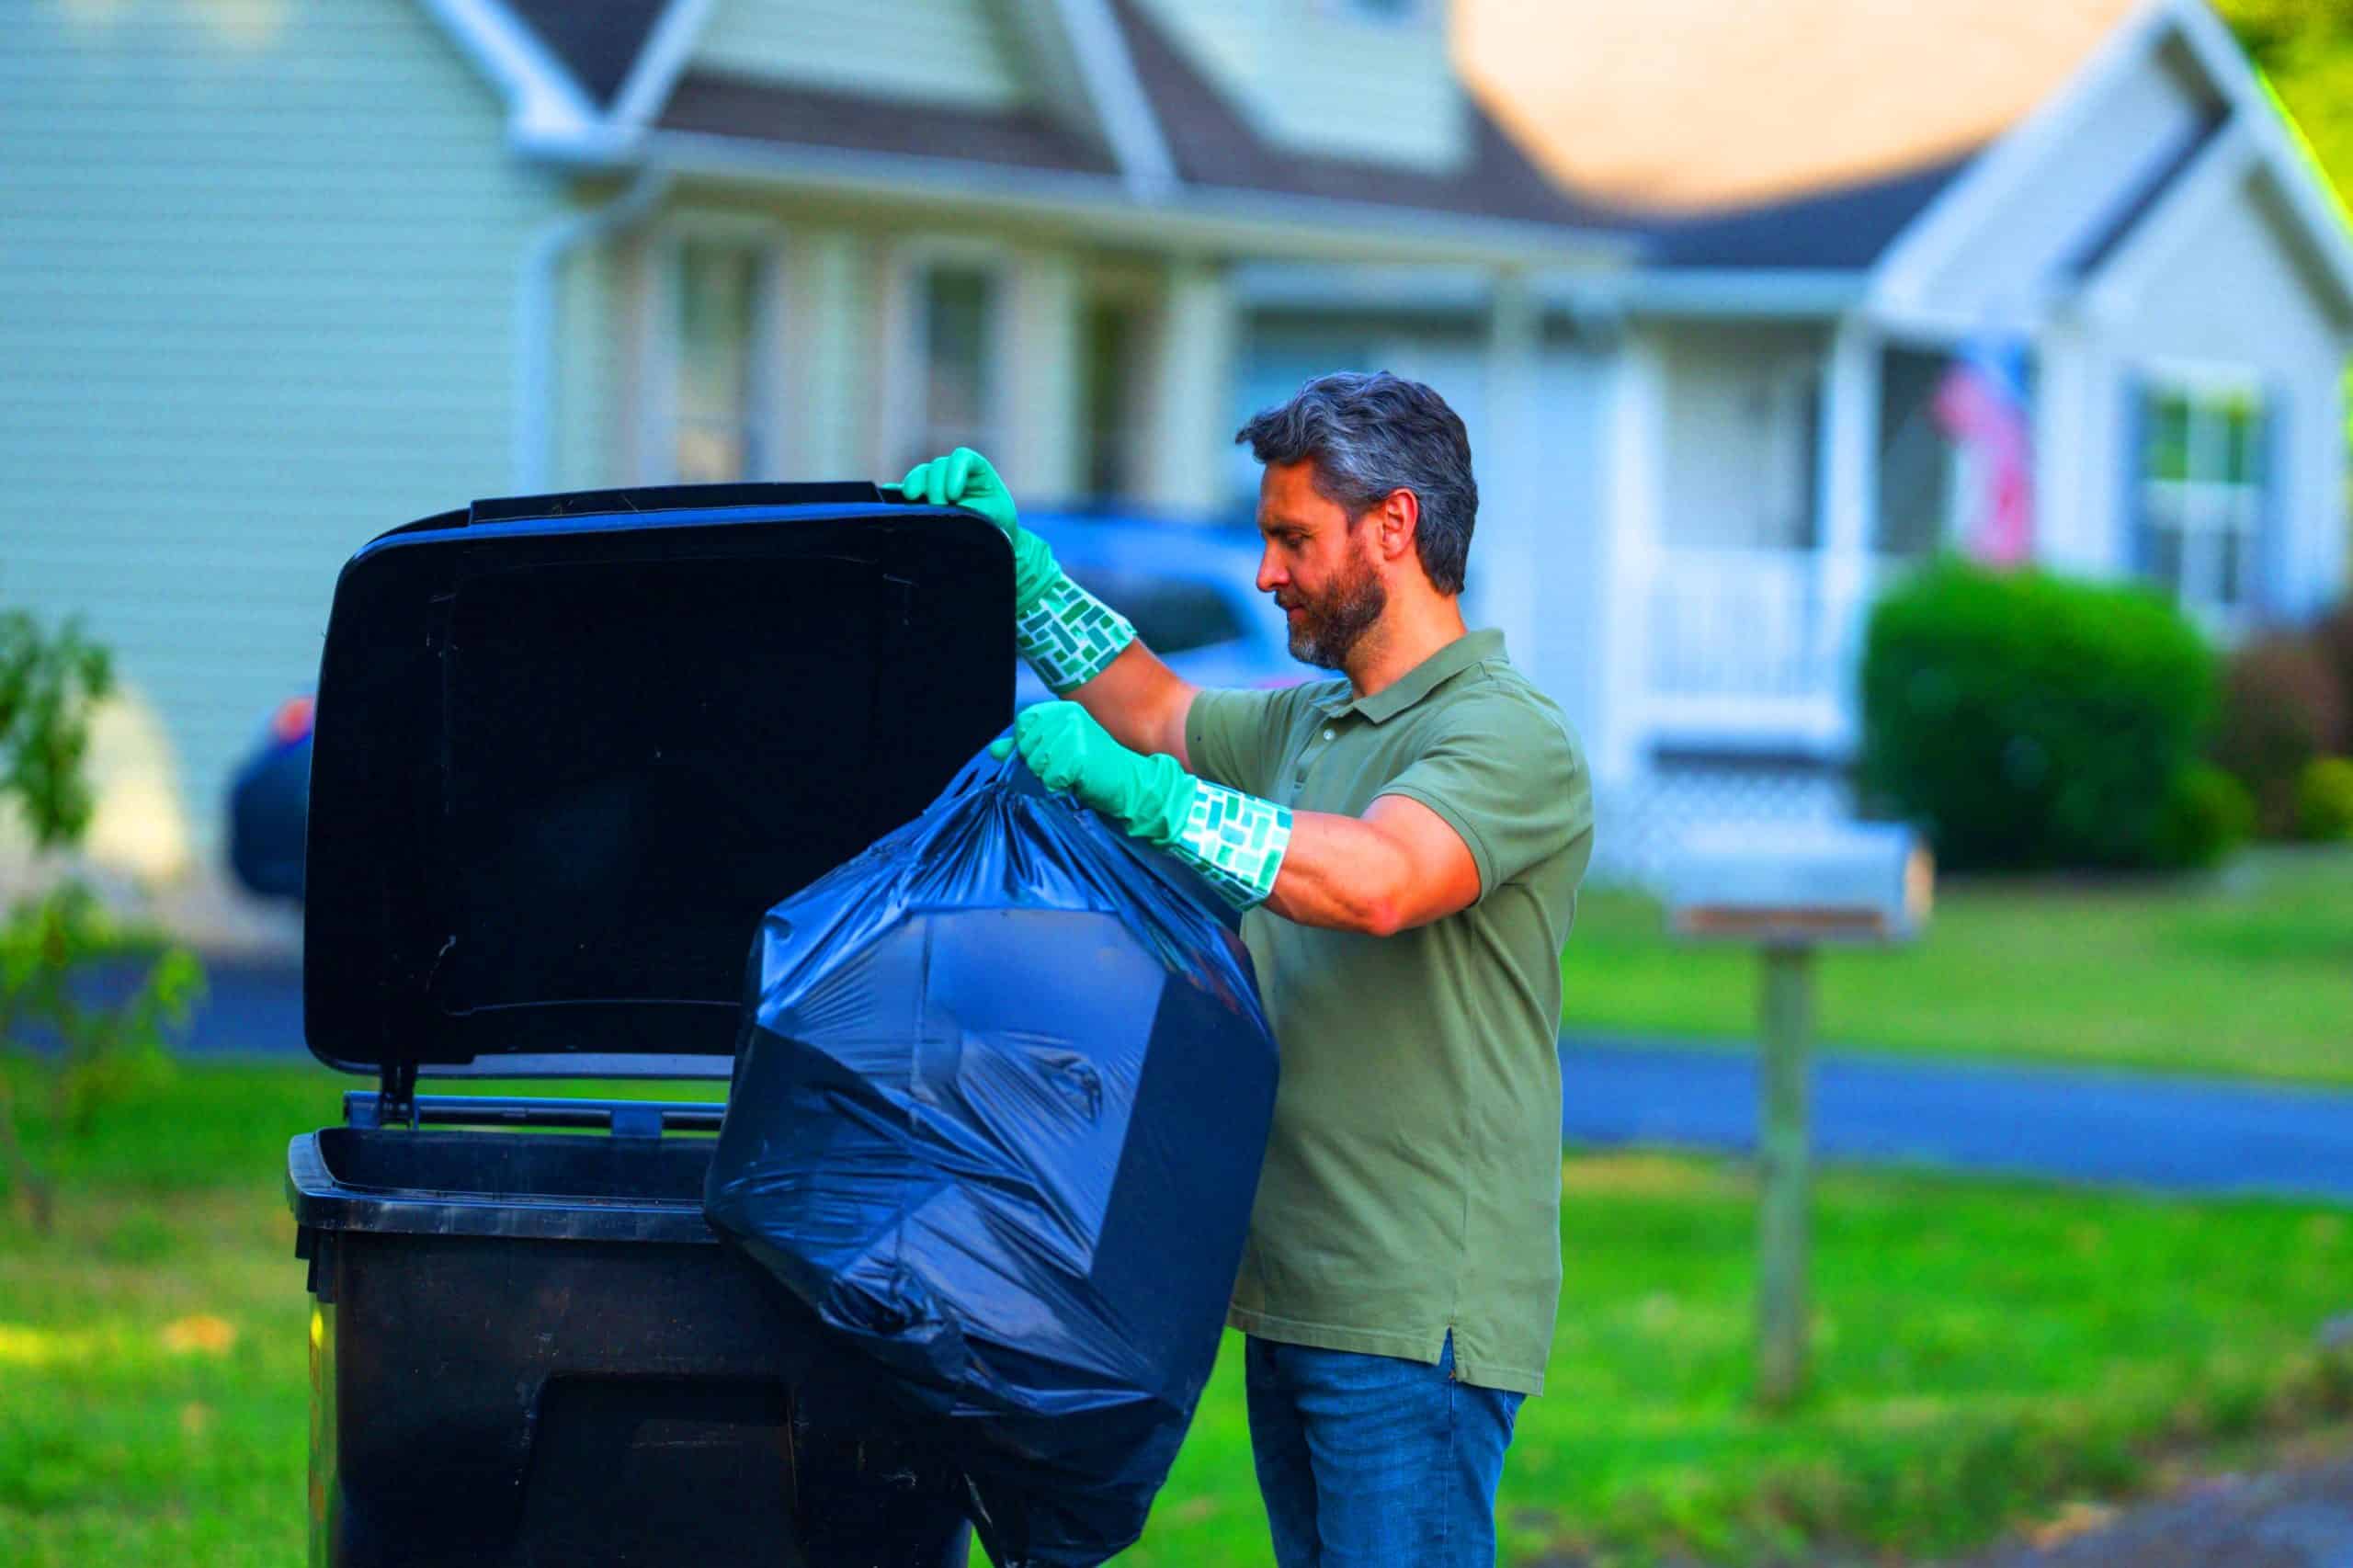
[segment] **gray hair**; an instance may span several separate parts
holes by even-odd
[[[1420,506],[1415,548],[1427,578],[1442,595],[1462,592],[1478,499],[1466,429],[1461,420],[1435,391],[1422,383],[1382,372],[1336,372],[1309,381],[1287,403],[1255,414],[1235,434],[1263,465],[1313,460],[1313,488],[1343,509],[1352,523],[1398,488],[1413,491]]]

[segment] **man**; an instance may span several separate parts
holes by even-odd
[[[1589,778],[1577,740],[1557,708],[1508,664],[1499,633],[1467,631],[1459,606],[1477,496],[1463,424],[1428,387],[1384,374],[1324,376],[1238,432],[1261,462],[1259,586],[1287,610],[1291,653],[1344,677],[1273,691],[1199,690],[1172,674],[1119,616],[1065,578],[983,459],[966,449],[911,471],[907,495],[972,507],[1006,528],[1016,548],[1018,644],[1062,700],[1024,710],[1011,738],[1035,773],[1199,869],[1237,906],[1283,1062],[1273,1130],[1229,1322],[1246,1334],[1246,1385],[1255,1460],[1281,1568],[1445,1568],[1493,1564],[1495,1494],[1520,1400],[1540,1390],[1559,1288],[1560,957],[1592,844]]]

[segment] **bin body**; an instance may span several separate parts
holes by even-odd
[[[699,1568],[945,1568],[966,1561],[961,1482],[902,1423],[866,1403],[819,1345],[804,1311],[714,1237],[700,1209],[713,1141],[639,1101],[418,1096],[420,1078],[726,1078],[732,1063],[744,960],[763,911],[915,814],[1011,714],[1011,560],[1002,533],[966,513],[889,503],[870,485],[740,485],[486,501],[393,529],[356,553],[337,581],[318,681],[306,846],[304,1035],[322,1062],[376,1081],[347,1096],[347,1121],[293,1140],[286,1181],[313,1303],[311,1562],[322,1568],[507,1568],[690,1562]]]
[[[889,1430],[847,1391],[794,1301],[710,1236],[698,1209],[710,1139],[338,1127],[298,1137],[290,1153],[290,1188],[312,1290],[311,1562],[339,1567],[692,1562],[706,1568],[952,1568],[967,1560],[955,1473],[931,1461],[917,1434]]]

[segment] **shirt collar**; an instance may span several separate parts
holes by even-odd
[[[1473,631],[1440,647],[1398,679],[1369,696],[1355,698],[1347,686],[1314,704],[1328,715],[1335,716],[1353,709],[1373,723],[1381,723],[1417,703],[1449,677],[1486,659],[1505,656],[1503,635],[1497,629]]]

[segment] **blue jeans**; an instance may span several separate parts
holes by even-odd
[[[1523,1395],[1454,1381],[1450,1333],[1438,1365],[1249,1338],[1245,1355],[1245,1380],[1253,1453],[1279,1568],[1492,1568],[1495,1556],[1495,1504],[1503,1461]]]

